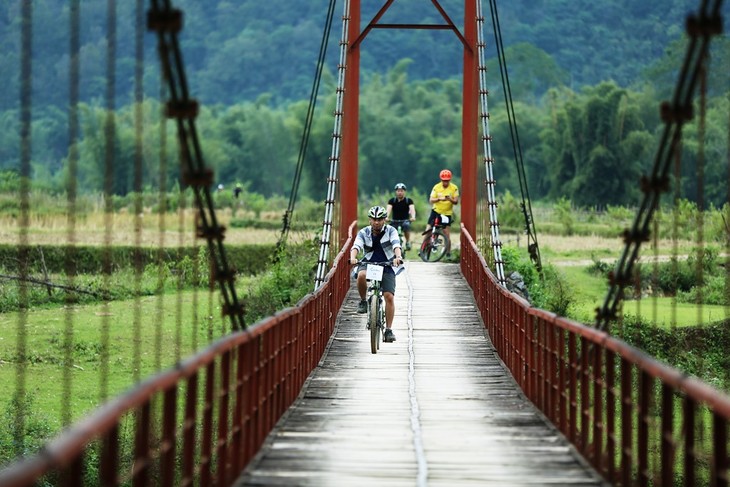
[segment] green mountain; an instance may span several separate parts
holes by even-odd
[[[646,68],[660,59],[671,42],[680,38],[686,14],[697,9],[700,0],[665,0],[659,3],[630,0],[515,0],[498,4],[497,18],[489,9],[489,2],[483,1],[488,58],[496,56],[492,19],[498,19],[505,49],[527,44],[532,48],[526,54],[523,49],[507,59],[511,70],[534,78],[529,87],[539,96],[547,87],[534,81],[544,78],[533,65],[546,66],[560,75],[556,79],[575,89],[610,79],[625,87],[644,78]],[[230,104],[255,99],[263,93],[271,93],[275,102],[308,98],[330,1],[324,0],[237,0],[179,0],[172,4],[184,10],[185,22],[181,40],[191,88],[202,102]],[[412,79],[447,78],[461,75],[462,47],[452,31],[373,29],[362,44],[363,73],[385,73],[403,58],[413,59],[408,72]],[[69,47],[69,0],[37,0],[33,2],[33,66],[34,106],[66,106],[68,97]],[[80,95],[84,101],[104,100],[107,74],[108,13],[106,0],[85,0],[80,2]],[[0,110],[16,107],[19,92],[20,2],[0,1],[0,74],[7,84],[0,94]],[[116,40],[116,88],[120,104],[126,104],[133,91],[135,59],[135,2],[117,2],[115,17]],[[382,23],[443,23],[441,16],[430,0],[396,0],[382,19]],[[158,93],[159,73],[154,35],[145,32],[145,91],[155,97]],[[343,2],[337,2],[328,47],[327,70],[336,71]],[[447,15],[461,28],[463,23],[463,0],[440,0]],[[362,0],[362,28],[376,15],[385,1]]]

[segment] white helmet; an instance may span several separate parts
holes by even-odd
[[[387,213],[385,208],[381,206],[374,206],[369,209],[368,213],[368,217],[374,219],[382,219],[386,218]]]

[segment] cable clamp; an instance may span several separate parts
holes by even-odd
[[[206,227],[198,226],[196,232],[196,236],[200,238],[205,238],[208,240],[214,240],[220,241],[224,240],[226,230],[225,226]]]
[[[615,271],[611,270],[608,274],[608,278],[609,284],[613,286],[615,285],[621,288],[632,284],[632,280],[628,277],[620,276],[616,276]]]
[[[216,269],[214,273],[214,279],[219,282],[225,282],[232,283],[236,280],[236,275],[235,270],[231,269]]]
[[[624,243],[634,243],[638,244],[644,242],[649,242],[650,231],[641,231],[635,228],[631,230],[627,229],[622,232],[622,236]]]
[[[192,119],[196,118],[199,112],[199,103],[195,100],[191,99],[189,100],[174,101],[172,100],[168,101],[165,108],[165,114],[168,118],[175,119]]]
[[[147,15],[147,28],[151,31],[156,31],[160,33],[166,32],[173,33],[177,33],[181,31],[183,26],[183,14],[181,10],[177,9],[170,9],[163,11],[154,11],[151,9]]]
[[[709,37],[723,33],[722,17],[720,15],[716,15],[709,17],[703,15],[699,17],[693,14],[687,17],[686,26],[686,30],[688,35],[695,38],[700,37]]]
[[[660,178],[655,176],[651,178],[643,175],[640,179],[640,188],[643,193],[647,193],[651,192],[655,193],[668,192],[670,183],[669,178],[665,176]]]
[[[245,314],[245,304],[239,301],[234,303],[224,303],[222,306],[222,316],[229,316],[233,315],[242,316]]]
[[[672,105],[670,102],[666,101],[660,105],[660,116],[663,122],[667,124],[672,123],[682,124],[687,121],[693,119],[693,109],[691,105],[681,106]]]
[[[182,177],[183,183],[189,186],[196,187],[200,188],[209,187],[213,184],[214,174],[211,169],[204,169],[200,171],[190,172],[189,171],[183,172]]]
[[[614,321],[618,318],[615,312],[611,312],[602,308],[595,308],[596,314],[596,319],[597,323]]]

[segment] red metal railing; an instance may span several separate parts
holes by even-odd
[[[697,380],[655,360],[638,350],[598,330],[542,310],[533,308],[529,303],[500,286],[483,259],[469,233],[462,226],[461,241],[461,270],[473,290],[477,305],[495,348],[526,395],[576,447],[598,472],[614,485],[701,485],[728,486],[728,421],[730,417],[730,397]]]
[[[38,455],[19,462],[0,472],[0,486],[30,486],[42,482],[63,486],[132,484],[136,486],[231,485],[259,448],[278,420],[297,397],[307,377],[319,361],[333,332],[338,311],[350,286],[348,255],[352,243],[353,221],[348,239],[321,287],[297,304],[240,332],[224,337],[200,353],[179,363],[177,367],[146,380],[125,394],[114,399],[83,420],[75,424],[46,446]]]

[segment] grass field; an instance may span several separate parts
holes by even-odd
[[[72,233],[66,217],[58,215],[40,215],[32,216],[27,230],[27,238],[30,245],[67,243],[72,241],[78,244],[95,245],[137,245],[159,247],[189,246],[195,242],[194,226],[196,211],[186,210],[179,213],[169,213],[162,216],[152,213],[144,213],[139,217],[124,211],[109,216],[99,213],[78,216]],[[281,213],[277,212],[262,213],[261,218],[272,223],[273,229],[249,228],[236,228],[230,224],[234,216],[230,208],[215,212],[219,223],[226,227],[225,240],[228,244],[277,243],[282,229],[275,223],[281,221]],[[17,244],[20,238],[17,219],[6,215],[0,215],[0,244]],[[294,240],[312,237],[311,232],[291,231],[289,237]]]
[[[18,389],[19,377],[24,380],[24,388],[32,398],[33,414],[41,418],[55,431],[60,427],[65,402],[69,402],[68,412],[74,420],[96,407],[104,396],[111,397],[132,386],[137,378],[143,378],[172,365],[181,357],[187,356],[228,331],[230,325],[220,318],[220,306],[217,294],[189,291],[162,298],[154,297],[61,309],[34,309],[23,315],[16,313],[0,314],[0,397],[10,398]],[[164,215],[146,214],[138,218],[123,211],[106,218],[102,213],[79,218],[70,236],[66,219],[60,216],[35,218],[30,224],[27,237],[30,244],[56,244],[73,241],[79,244],[168,246],[193,245],[194,210]],[[539,240],[543,264],[553,264],[573,288],[575,303],[569,317],[588,324],[593,322],[596,308],[602,304],[607,288],[607,280],[587,273],[584,269],[598,259],[612,264],[620,255],[624,245],[619,238],[540,235]],[[675,305],[669,297],[627,302],[623,312],[635,314],[638,304],[642,314],[667,325],[697,323],[698,307],[682,304]],[[238,228],[229,225],[234,214],[223,209],[218,215],[220,224],[228,226],[225,243],[276,243],[281,230]],[[20,377],[16,358],[18,329],[21,323],[26,323],[26,350],[30,350],[27,368]],[[16,219],[0,216],[0,243],[16,244],[19,240]],[[661,255],[682,254],[691,250],[692,242],[661,241],[657,252]],[[701,320],[707,322],[725,318],[729,311],[721,307],[703,306]],[[66,351],[63,344],[72,342],[71,367],[66,367]],[[292,232],[292,240],[313,238],[312,232]],[[281,217],[277,212],[261,215],[272,221]],[[100,378],[105,367],[110,371],[103,384]],[[648,244],[644,251],[645,255],[654,255],[654,250]],[[0,408],[8,407],[2,400]]]
[[[696,326],[730,318],[730,307],[710,305],[697,306],[692,304],[675,302],[674,298],[668,297],[650,297],[637,300],[625,300],[623,306],[623,315],[633,315],[663,327],[682,326]],[[608,288],[608,283],[606,279],[586,272],[586,266],[566,265],[557,265],[558,270],[571,285],[574,291],[576,305],[571,311],[571,318],[584,323],[590,324],[595,322],[595,310],[603,304]]]
[[[104,397],[113,397],[133,385],[138,377],[142,379],[171,366],[229,331],[231,325],[222,319],[217,293],[199,292],[182,292],[174,296],[154,297],[72,308],[31,310],[23,315],[17,312],[0,314],[0,397],[10,398],[19,385],[19,370],[16,364],[18,329],[22,319],[27,325],[25,335],[28,365],[21,377],[25,382],[25,390],[31,395],[34,413],[40,414],[54,428],[61,426],[62,401],[70,399],[70,413],[75,420],[98,405]],[[71,342],[71,367],[65,367],[66,344]],[[102,385],[101,379],[104,366],[113,372],[106,375],[107,385]],[[66,369],[72,373],[71,377],[64,376]],[[107,395],[101,394],[105,386]],[[67,324],[73,319],[73,327]]]

